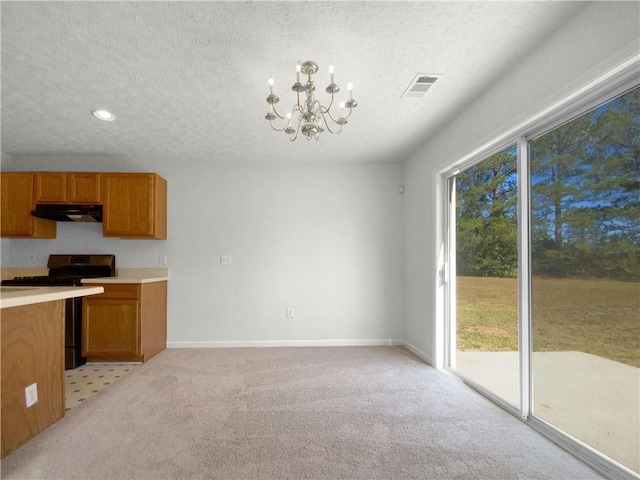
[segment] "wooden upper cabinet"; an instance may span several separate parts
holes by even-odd
[[[33,217],[30,213],[35,203],[35,187],[34,174],[25,172],[0,173],[1,184],[0,189],[0,236],[5,237],[32,238],[56,238],[56,222]]]
[[[35,173],[36,203],[70,203],[89,204],[100,203],[100,173],[80,173],[46,172],[44,173]]]
[[[167,197],[167,181],[155,173],[102,173],[101,178],[101,198],[103,206],[103,236],[108,237],[131,238],[167,239],[166,201]]]
[[[101,204],[103,208],[103,236],[130,239],[167,239],[167,181],[155,173],[96,173],[74,172],[11,172],[1,174],[1,212],[0,236],[5,237],[36,238],[56,238],[56,222],[37,218],[30,215],[36,203],[63,204]]]

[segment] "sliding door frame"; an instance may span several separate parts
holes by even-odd
[[[519,376],[520,386],[519,390],[520,398],[520,416],[524,419],[528,419],[532,411],[532,350],[531,327],[531,261],[530,244],[531,234],[529,156],[529,145],[526,136],[520,136],[517,140],[517,205],[518,276],[518,338],[520,375]]]
[[[446,341],[446,359],[444,365],[449,369],[456,370],[456,356],[452,353],[456,351],[456,335],[450,333],[457,331],[457,303],[450,300],[457,298],[457,284],[456,275],[452,275],[451,272],[455,272],[457,251],[456,253],[456,204],[457,200],[456,191],[456,181],[455,174],[447,179],[447,205],[446,203],[447,215],[448,240],[446,249],[447,255],[447,262],[445,266],[441,271],[441,279],[442,283],[447,285],[447,291],[448,299],[445,303],[448,316],[448,320],[444,329]]]
[[[532,390],[531,285],[531,262],[530,243],[531,233],[529,155],[529,141],[580,115],[589,110],[640,85],[640,80],[637,73],[640,66],[640,56],[636,55],[610,71],[457,161],[437,175],[439,191],[446,193],[439,198],[440,203],[437,207],[444,221],[438,230],[438,242],[445,253],[442,259],[438,259],[439,283],[447,288],[439,289],[444,309],[436,327],[444,334],[436,337],[443,347],[434,349],[443,356],[435,361],[476,390],[541,433],[562,448],[568,451],[596,470],[611,478],[618,479],[639,479],[638,475],[575,438],[537,417],[532,411]],[[455,222],[456,216],[455,175],[481,162],[513,144],[517,144],[518,227],[518,336],[520,375],[519,395],[520,405],[516,408],[456,371],[453,356],[456,346],[455,330],[456,318]]]

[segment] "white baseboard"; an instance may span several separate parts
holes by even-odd
[[[431,356],[416,347],[410,343],[406,341],[403,341],[402,344],[404,346],[413,353],[428,364],[432,366],[434,366],[433,360]]]
[[[280,347],[318,347],[341,346],[403,346],[428,364],[433,366],[433,360],[431,356],[410,343],[406,341],[393,339],[375,339],[365,340],[343,339],[334,339],[332,340],[284,340],[262,341],[206,341],[202,342],[184,341],[167,342],[167,348],[171,349],[186,348],[257,348]]]
[[[178,341],[174,342],[167,342],[167,348],[233,348],[256,347],[315,347],[338,346],[395,346],[404,344],[403,340],[385,339],[361,340],[344,340],[336,339],[334,340],[286,340],[264,341],[228,341],[182,342]]]

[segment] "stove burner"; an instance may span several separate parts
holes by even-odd
[[[69,276],[58,276],[44,275],[46,276],[20,277],[16,277],[12,279],[2,280],[1,285],[24,286],[74,286],[81,285],[82,278],[89,278],[90,276],[73,277]]]

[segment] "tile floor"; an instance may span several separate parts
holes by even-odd
[[[94,395],[128,374],[137,364],[105,363],[107,364],[88,364],[65,372],[66,387],[65,394],[65,405],[67,411],[83,402],[92,395]]]

